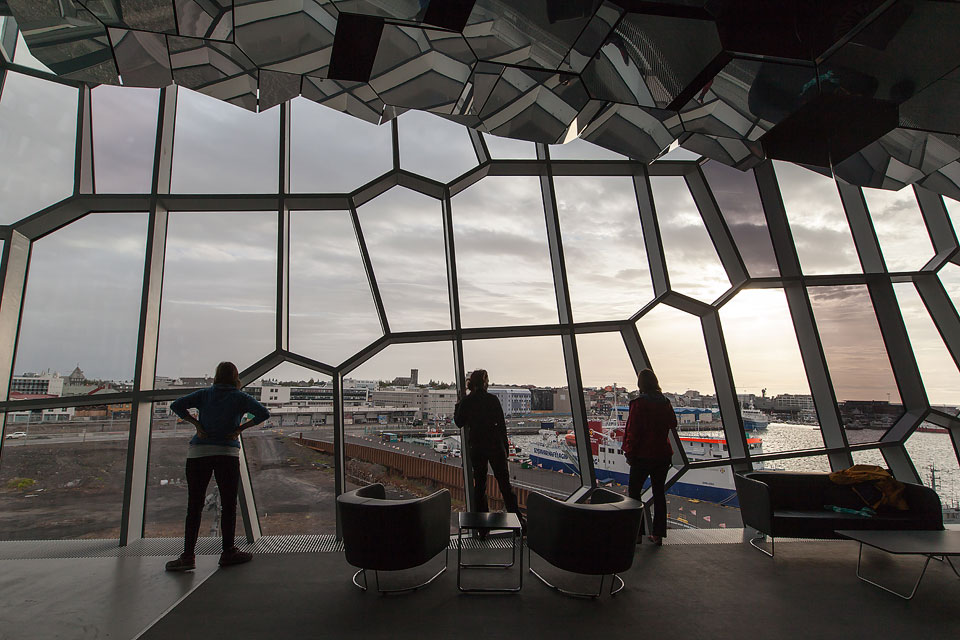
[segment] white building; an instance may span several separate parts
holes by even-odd
[[[13,393],[18,393],[26,395],[38,395],[63,396],[64,378],[55,372],[53,373],[38,374],[30,373],[19,376],[12,376],[10,391]]]
[[[532,396],[530,389],[520,388],[489,388],[488,392],[496,396],[500,402],[505,416],[516,416],[529,414],[531,410]]]

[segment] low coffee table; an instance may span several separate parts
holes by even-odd
[[[960,556],[960,530],[925,531],[921,530],[894,530],[880,531],[858,530],[835,530],[838,535],[860,542],[858,557],[857,577],[861,580],[904,599],[909,600],[913,598],[932,558],[940,556],[948,563],[955,574],[960,575],[950,559],[951,556]],[[918,579],[909,595],[905,595],[861,576],[861,564],[863,544],[896,555],[926,555],[926,561]]]
[[[519,592],[522,587],[523,575],[522,565],[523,561],[522,554],[523,539],[522,534],[522,526],[518,516],[513,513],[491,512],[462,512],[458,514],[459,522],[457,553],[458,568],[457,575],[457,586],[460,591],[471,593],[504,593]],[[507,530],[512,532],[512,558],[510,563],[462,563],[462,553],[463,533],[471,529],[489,532],[495,530]],[[462,569],[484,569],[507,568],[513,567],[517,561],[518,539],[520,552],[520,577],[518,586],[510,588],[464,588],[461,583],[461,577]]]

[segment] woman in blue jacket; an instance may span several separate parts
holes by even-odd
[[[196,427],[198,433],[190,440],[186,463],[186,475],[188,487],[188,505],[185,526],[184,552],[176,559],[166,563],[166,571],[187,571],[195,568],[195,550],[206,492],[211,476],[215,476],[221,499],[221,528],[223,549],[219,562],[220,566],[239,564],[250,561],[253,554],[237,550],[234,544],[237,500],[240,477],[239,455],[240,449],[239,435],[244,430],[265,421],[270,415],[266,408],[250,396],[240,391],[240,381],[237,367],[232,362],[221,362],[217,367],[213,386],[192,393],[178,399],[171,404],[171,411]],[[197,410],[197,418],[189,413],[189,409]],[[252,418],[244,422],[242,418],[251,413]]]

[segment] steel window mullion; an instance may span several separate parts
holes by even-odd
[[[390,331],[389,322],[377,281],[372,262],[364,237],[357,210],[355,207],[351,207],[350,214],[358,245],[367,278],[368,284],[378,316],[383,335],[389,335]]]
[[[92,97],[89,85],[84,84],[79,91],[78,119],[74,173],[74,194],[95,194],[94,154],[93,149],[92,116]]]
[[[881,454],[884,458],[886,464],[896,479],[905,482],[918,484],[922,484],[917,470],[903,444],[896,445],[898,446],[881,448],[880,450]]]
[[[956,366],[960,369],[960,317],[950,297],[939,278],[936,274],[924,274],[914,277],[914,285],[920,296]]]
[[[800,283],[787,283],[784,289],[809,387],[817,414],[824,445],[829,449],[840,449],[848,446],[848,441],[837,402],[828,367],[807,291]],[[841,453],[833,452],[828,455],[832,470],[846,469],[854,462],[849,452]]]
[[[736,392],[718,311],[712,310],[700,317],[716,395],[731,460],[735,470],[750,470],[749,452],[740,412],[740,407]]]
[[[798,256],[773,165],[769,160],[755,167],[755,177],[779,270],[783,279],[782,283],[815,408],[821,428],[821,435],[827,448],[836,447],[845,451],[848,444],[825,356],[802,273]],[[853,462],[849,452],[833,452],[828,455],[832,469],[848,468]]]
[[[119,545],[123,546],[144,537],[147,481],[152,423],[152,403],[143,400],[139,393],[154,390],[160,319],[166,239],[170,215],[160,202],[158,195],[169,192],[172,168],[172,149],[175,124],[177,97],[176,87],[161,90],[152,182],[151,210],[149,216],[138,334],[138,346],[134,376],[134,399],[131,405],[131,418],[128,441],[120,537]]]
[[[695,170],[685,175],[685,182],[695,202],[719,258],[733,287],[737,287],[747,281],[748,277],[747,269],[725,220],[698,164]]]
[[[903,406],[908,413],[925,414],[929,407],[928,399],[925,391],[917,362],[913,352],[900,309],[892,284],[888,277],[875,275],[868,277],[867,285],[875,314]],[[904,441],[919,423],[911,424],[902,420],[892,427],[883,437],[884,441]]]
[[[537,144],[537,159],[548,161],[546,174],[540,176],[540,182],[545,221],[557,307],[562,330],[561,337],[567,381],[577,446],[579,467],[582,487],[596,487],[589,427],[587,423],[586,408],[583,398],[583,386],[575,334],[572,326],[573,314],[566,271],[558,209],[548,148],[543,144]]]
[[[640,371],[646,368],[651,368],[648,356],[642,343],[636,324],[632,322],[621,326],[620,333],[629,357],[636,374],[639,375]]]
[[[343,383],[344,375],[341,370],[336,370],[332,376],[333,406],[333,443],[335,486],[335,496],[338,497],[346,491],[346,483],[345,466],[346,462],[345,449],[345,432]],[[336,521],[336,538],[342,538],[342,523],[337,512]]]
[[[450,325],[453,332],[452,341],[454,371],[459,402],[466,396],[465,382],[467,374],[465,370],[456,258],[454,227],[450,189],[445,189],[442,205],[442,212],[449,311],[450,315]],[[468,448],[468,433],[461,429],[461,464],[463,475],[465,508],[469,512],[474,511],[476,507],[472,487],[472,479],[473,471]]]
[[[153,390],[159,337],[159,327],[166,237],[168,224],[168,213],[158,205],[150,214],[145,260],[134,386],[134,393]],[[145,499],[152,421],[152,404],[135,396],[131,409],[131,420],[127,454],[123,509],[123,518],[121,523],[120,544],[124,546],[143,537],[145,524]]]
[[[276,336],[275,344],[277,350],[289,350],[290,241],[290,210],[286,199],[290,191],[291,159],[291,142],[292,118],[290,101],[280,104],[279,191],[280,199],[278,213],[277,245]]]
[[[0,295],[0,398],[7,400],[12,379],[17,341],[19,332],[24,294],[32,244],[28,238],[15,231],[4,243],[0,268],[0,281],[2,288]],[[5,414],[0,414],[0,436],[2,436],[5,426]],[[0,462],[2,458],[4,438],[0,437]]]
[[[491,158],[485,142],[482,138],[480,132],[475,129],[467,127],[467,131],[469,136],[479,164],[482,164],[489,161]]]
[[[635,173],[633,177],[635,193],[638,202],[640,219],[649,268],[653,283],[655,297],[667,294],[670,288],[669,278],[657,216],[649,174],[644,166],[639,173]]]
[[[769,160],[761,163],[754,170],[754,174],[757,185],[779,272],[782,279],[802,277],[801,267],[773,165]]]
[[[958,249],[958,239],[952,225],[941,195],[914,184],[913,189],[932,244],[936,255],[948,254]]]
[[[865,274],[886,273],[886,267],[878,240],[862,191],[859,187],[851,185],[835,179],[862,268]]]

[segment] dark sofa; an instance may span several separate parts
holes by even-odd
[[[734,474],[743,524],[765,535],[750,540],[751,545],[769,555],[773,556],[773,540],[777,537],[806,538],[841,538],[835,533],[835,529],[886,530],[943,530],[942,507],[936,491],[922,485],[906,484],[904,496],[909,507],[908,511],[885,511],[871,517],[826,510],[824,505],[837,503],[837,485],[830,481],[827,473],[811,473],[776,471],[756,471]],[[757,545],[765,536],[771,536],[771,552]]]

